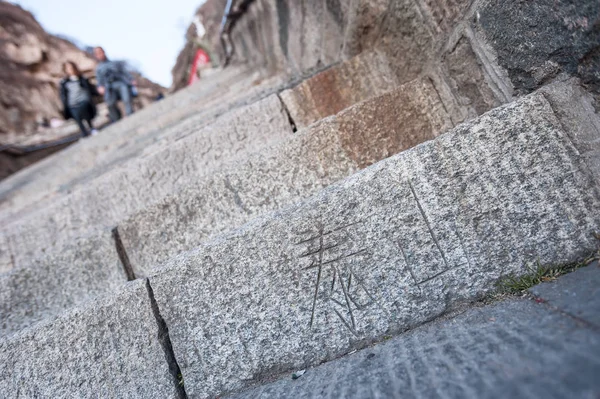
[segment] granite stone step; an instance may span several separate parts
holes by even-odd
[[[37,169],[35,175],[44,174],[45,179],[28,174],[29,180],[46,180],[36,183],[35,193],[25,192],[21,196],[18,192],[27,188],[14,187],[19,184],[11,180],[0,182],[0,198],[5,197],[6,203],[0,207],[10,204],[12,208],[4,212],[0,211],[0,218],[6,221],[11,221],[4,213],[12,214],[16,217],[23,217],[25,204],[29,204],[29,208],[43,206],[37,197],[44,194],[48,184],[60,185],[59,192],[51,200],[61,193],[71,191],[79,185],[86,184],[92,179],[101,175],[110,165],[123,163],[128,159],[146,156],[162,150],[177,141],[211,123],[214,117],[207,109],[228,102],[228,97],[222,97],[223,89],[214,93],[222,95],[216,98],[208,89],[198,92],[204,94],[199,104],[190,104],[199,95],[190,89],[169,98],[169,107],[161,107],[167,111],[152,115],[152,124],[145,123],[148,119],[140,119],[138,114],[119,123],[114,128],[103,133],[103,140],[108,135],[114,136],[113,129],[122,136],[105,143],[100,153],[94,154],[90,157],[83,157],[75,167],[63,168],[65,172],[58,177],[49,175],[49,171]],[[284,90],[280,95],[288,111],[292,122],[300,129],[322,118],[336,113],[358,102],[388,92],[399,85],[390,71],[389,63],[384,56],[376,52],[367,52],[352,59],[333,66],[324,72],[308,78],[301,84],[291,89]],[[190,108],[197,109],[198,114],[184,119]],[[7,199],[6,195],[19,196],[13,201]],[[123,142],[124,137],[131,141],[131,137],[137,137],[134,142]],[[282,90],[276,84],[274,92]],[[177,121],[176,125],[168,125],[173,121]],[[56,183],[51,183],[55,179],[61,179]],[[226,76],[231,80],[230,72]],[[17,181],[22,179],[12,178]]]
[[[136,200],[139,195],[157,199],[163,198],[156,194],[157,189],[166,192],[178,191],[172,186],[183,186],[189,170],[173,172],[173,176],[169,176],[173,165],[168,165],[164,172],[158,165],[164,161],[160,157],[179,152],[190,142],[185,137],[201,130],[221,130],[223,123],[218,123],[227,117],[226,123],[233,124],[227,119],[238,119],[239,111],[233,111],[204,128],[210,121],[203,112],[164,130],[160,135],[165,138],[147,146],[133,159],[106,172],[107,165],[102,165],[86,172],[80,172],[78,167],[70,168],[80,175],[61,187],[62,192],[42,202],[34,200],[45,191],[43,187],[36,187],[37,193],[27,198],[17,207],[19,212],[4,218],[5,225],[12,221],[20,224],[24,218],[38,219],[42,208],[48,208],[44,213],[59,214],[66,212],[81,214],[83,204],[103,204],[102,211],[111,216],[117,214],[124,207],[128,207],[130,213],[148,202]],[[399,86],[384,55],[374,52],[367,52],[330,68],[307,79],[299,85],[279,94],[295,127],[301,128],[322,118],[336,113],[356,103],[382,94]],[[250,131],[254,124],[258,128],[264,118],[269,118],[272,110],[258,106],[253,110],[259,118],[245,128]],[[80,230],[87,225],[94,224],[94,217],[84,217],[69,218],[78,220],[75,229]],[[150,177],[153,190],[146,190],[135,180],[141,176]],[[118,197],[113,196],[115,183],[110,182],[117,178],[124,187]],[[171,177],[162,183],[156,179],[157,173]],[[17,243],[12,251],[18,254],[24,253]],[[101,216],[108,223],[115,224],[114,218]],[[137,194],[130,199],[128,193],[135,190]],[[25,255],[17,255],[12,261],[17,261]],[[71,191],[77,192],[67,199],[67,194]],[[4,264],[13,264],[5,256]],[[160,127],[160,123],[154,117],[153,122]],[[21,207],[32,201],[26,210]],[[90,190],[90,186],[103,188]],[[38,239],[27,239],[37,243]],[[269,119],[267,124],[274,125]]]
[[[242,228],[219,237],[174,258],[149,277],[159,309],[169,328],[170,337],[189,397],[210,397],[242,389],[253,381],[318,364],[433,319],[461,304],[480,298],[493,289],[500,276],[527,273],[529,264],[550,264],[572,261],[598,247],[594,232],[600,224],[600,193],[582,157],[573,145],[543,94],[535,94],[494,110],[435,139],[390,158],[325,189],[317,195],[278,212],[254,220]]]
[[[224,168],[197,185],[185,189],[153,206],[147,208],[119,224],[118,229],[136,277],[144,276],[156,266],[181,252],[194,248],[210,236],[239,226],[262,213],[274,210],[305,197],[373,163],[435,137],[453,126],[451,119],[434,86],[428,79],[419,79],[381,96],[357,104],[296,133],[291,140],[251,155],[246,159]]]
[[[241,82],[231,81],[229,85],[218,85],[215,90],[197,98],[184,101],[182,106],[160,107],[159,102],[112,125],[97,136],[86,140],[82,140],[60,152],[0,182],[0,217],[4,220],[15,215],[19,215],[40,203],[73,189],[78,183],[82,184],[114,167],[140,155],[149,147],[167,146],[174,139],[180,138],[177,129],[172,129],[187,118],[192,117],[197,121],[202,121],[198,128],[213,122],[216,118],[233,109],[250,104],[280,90],[286,86],[276,77],[265,81],[258,85],[252,85],[257,80],[247,78]],[[179,93],[173,97],[180,97]]]
[[[356,103],[381,95],[400,85],[398,79],[394,73],[387,58],[379,52],[374,51],[363,53],[349,60],[334,66],[304,81],[295,87],[281,92],[280,96],[297,127],[302,128],[328,116],[334,115]]]
[[[502,275],[526,273],[528,263],[549,264],[574,260],[598,246],[592,233],[600,223],[600,193],[586,164],[543,95],[535,94],[492,111],[441,136],[374,165],[289,207],[255,219],[241,228],[215,238],[172,259],[147,279],[131,282],[118,294],[101,298],[49,322],[38,324],[2,341],[0,390],[10,395],[66,396],[66,389],[78,396],[92,395],[161,397],[174,396],[168,389],[169,378],[183,381],[187,397],[210,397],[238,391],[264,378],[318,364],[438,317],[458,305],[486,295]]]
[[[94,230],[110,230],[123,219],[183,187],[196,184],[202,175],[209,173],[223,163],[246,152],[256,151],[270,142],[284,139],[293,133],[282,104],[275,94],[251,105],[229,113],[212,124],[176,142],[162,151],[132,161],[126,167],[118,168],[98,178],[67,196],[9,224],[2,229],[2,233],[6,238],[14,267],[26,267],[31,260],[71,242],[75,238],[87,235]]]
[[[437,320],[382,343],[309,370],[299,379],[293,380],[289,374],[277,381],[257,387],[241,393],[231,395],[229,399],[310,398],[342,398],[346,399],[443,397],[456,399],[473,398],[520,398],[539,397],[556,399],[593,397],[594,393],[600,392],[600,380],[596,377],[600,371],[600,303],[600,268],[596,263],[549,283],[543,283],[530,290],[536,293],[542,291],[548,294],[537,298],[509,298],[500,302],[464,310],[454,317]],[[556,305],[554,301],[544,302],[548,297],[553,299],[559,294],[565,299]],[[582,312],[573,312],[573,305]]]
[[[182,251],[194,248],[211,236],[240,226],[259,214],[274,210],[307,196],[379,160],[430,139],[453,126],[430,81],[424,78],[382,96],[356,105],[295,134],[293,138],[236,159],[205,176],[198,176],[194,183],[154,205],[150,205],[119,224],[116,231],[127,258],[121,257],[130,278],[145,276],[156,266]],[[97,241],[111,243],[110,228],[93,231],[88,235],[77,237],[74,218],[58,219],[56,212],[48,212],[51,223],[32,224],[30,230],[18,229],[10,232],[9,238],[22,243],[21,254],[29,255],[22,249],[30,248],[29,257],[16,257],[26,269],[36,269],[11,273],[6,278],[6,286],[22,286],[24,291],[18,295],[7,294],[2,319],[10,321],[10,308],[33,310],[23,315],[18,325],[5,327],[10,332],[61,312],[63,304],[81,303],[100,293],[110,291],[111,287],[124,281],[123,274],[106,276],[113,279],[98,286],[83,273],[77,281],[83,267],[99,269],[88,273],[104,275],[107,270],[112,270],[116,244],[99,247],[97,251],[79,251],[71,243],[78,238],[82,248],[95,247]],[[99,206],[98,218],[113,218],[110,207],[126,201],[116,189],[114,200],[94,190],[102,200]],[[61,284],[61,273],[74,277],[76,284]],[[89,295],[81,295],[82,288],[91,284]],[[74,233],[69,241],[63,238],[70,228]],[[55,298],[39,294],[57,291]],[[81,199],[82,210],[89,204]],[[173,171],[182,167],[175,161]],[[145,190],[141,180],[138,190]],[[65,250],[70,255],[65,262]],[[82,232],[87,224],[82,223]],[[30,277],[32,282],[23,282]],[[77,209],[75,201],[72,208]]]
[[[0,339],[47,319],[54,318],[65,310],[79,306],[97,297],[114,292],[121,288],[128,279],[118,254],[115,243],[109,234],[108,235],[73,240],[70,245],[65,245],[58,254],[33,261],[28,267],[16,268],[7,273],[0,275]]]
[[[166,333],[163,326],[159,326],[148,293],[145,281],[141,280],[130,284],[118,294],[76,309],[49,323],[44,323],[0,341],[0,396],[4,398],[32,398],[36,397],[53,398],[82,397],[157,398],[183,398],[178,393],[176,369],[170,370],[164,351]]]

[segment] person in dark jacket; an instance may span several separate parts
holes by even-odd
[[[63,64],[63,70],[66,76],[60,83],[60,96],[63,106],[63,115],[65,119],[73,118],[77,123],[83,136],[95,135],[97,131],[93,127],[92,121],[96,114],[96,108],[92,100],[93,96],[98,94],[95,88],[80,72],[75,63],[68,61]],[[85,127],[84,121],[86,121],[89,127]]]

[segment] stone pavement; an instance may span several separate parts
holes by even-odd
[[[236,399],[265,398],[459,398],[600,398],[600,267],[597,262],[552,282],[544,283],[529,290],[535,298],[513,298],[486,306],[472,308],[455,317],[442,319],[420,327],[380,344],[309,370],[296,381],[288,376],[276,382],[249,390],[230,397]]]

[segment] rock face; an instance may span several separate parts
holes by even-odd
[[[57,82],[63,75],[61,63],[68,59],[76,63],[82,72],[88,74],[94,70],[95,63],[92,58],[72,44],[55,36],[47,34],[30,13],[15,5],[5,2],[0,2],[0,80],[2,87],[0,94],[0,134],[6,134],[10,132],[32,132],[36,130],[36,120],[41,117],[60,117],[60,103],[57,90]]]
[[[38,122],[43,118],[62,118],[61,111],[62,106],[58,94],[57,84],[63,76],[62,63],[68,60],[76,63],[81,71],[88,77],[93,77],[96,62],[91,56],[67,40],[48,34],[29,12],[16,5],[0,0],[0,87],[0,144],[13,143],[21,140],[23,135],[37,132]],[[163,88],[139,75],[139,104],[146,107]]]

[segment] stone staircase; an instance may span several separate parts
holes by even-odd
[[[418,326],[488,295],[502,276],[528,274],[530,264],[571,263],[597,248],[600,228],[600,119],[594,109],[595,94],[568,73],[544,81],[529,94],[508,96],[506,88],[520,85],[502,74],[502,60],[490,61],[490,53],[502,51],[500,42],[488,42],[466,23],[493,6],[476,1],[449,8],[465,15],[453,30],[445,19],[435,19],[420,39],[395,32],[398,48],[372,46],[352,56],[331,61],[325,68],[308,63],[300,71],[280,73],[257,71],[252,58],[136,114],[0,183],[0,397],[215,397],[239,391],[285,372],[318,365]],[[429,61],[409,66],[399,51],[421,43]],[[254,4],[243,25],[269,14],[269,0]],[[388,12],[413,14],[408,0],[392,0]],[[302,51],[314,50],[319,42],[306,40]],[[284,59],[299,67],[292,50]],[[258,43],[269,42],[267,29]]]

